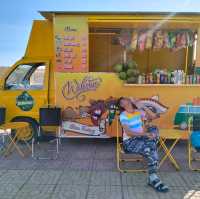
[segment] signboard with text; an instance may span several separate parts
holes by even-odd
[[[83,16],[83,17],[77,16],[79,17],[69,16],[56,16],[55,19],[54,39],[55,41],[55,68],[56,72],[88,72],[88,29],[87,18]]]

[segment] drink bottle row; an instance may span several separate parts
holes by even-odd
[[[184,71],[179,69],[173,71],[161,70],[158,69],[152,72],[153,73],[142,74],[138,76],[138,84],[200,84],[200,75],[196,74],[186,75]]]

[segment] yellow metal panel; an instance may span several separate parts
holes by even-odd
[[[25,57],[29,57],[33,58],[40,57],[53,57],[54,53],[53,42],[53,26],[51,22],[45,20],[41,21],[34,21],[28,43],[27,48],[25,53]]]
[[[5,75],[4,76],[0,85],[3,85],[0,89],[0,105],[6,108],[6,121],[10,121],[12,119],[17,116],[31,117],[37,119],[38,121],[39,115],[39,108],[47,104],[48,98],[47,100],[48,93],[49,73],[49,60],[38,58],[25,58],[21,60],[20,60],[13,65],[12,67],[7,70]],[[29,111],[23,111],[18,107],[16,105],[16,98],[20,95],[21,95],[24,90],[4,90],[3,87],[5,81],[10,73],[15,70],[15,69],[19,64],[34,63],[34,62],[39,63],[41,62],[46,63],[46,70],[44,80],[44,88],[40,90],[27,90],[28,93],[32,96],[34,100],[34,104],[33,108]]]

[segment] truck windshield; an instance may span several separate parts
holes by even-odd
[[[6,81],[5,85],[5,89],[18,90],[29,89],[27,90],[34,89],[42,89],[43,87],[44,82],[45,64],[43,63],[37,63],[32,64],[22,64],[18,66],[17,67],[13,72],[11,72]]]

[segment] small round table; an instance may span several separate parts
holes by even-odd
[[[20,140],[25,142],[30,151],[31,151],[31,147],[29,145],[26,140],[28,140],[31,136],[31,132],[29,127],[29,123],[25,122],[9,122],[0,126],[0,130],[3,130],[1,131],[0,132],[0,136],[6,136],[9,138],[10,142],[5,148],[4,155],[6,156],[10,153],[11,153],[13,148],[15,148],[22,157],[25,157],[25,155],[17,144]],[[14,136],[11,135],[11,130],[16,130],[16,132]]]

